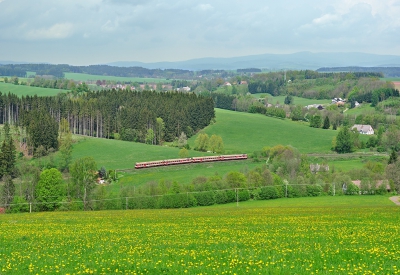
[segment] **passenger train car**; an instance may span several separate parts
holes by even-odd
[[[235,160],[239,160],[248,159],[247,154],[237,154],[233,155],[227,155],[213,156],[195,157],[189,158],[173,159],[161,160],[145,162],[138,162],[134,165],[136,169],[147,168],[162,166],[174,165],[183,164],[198,163],[207,162],[224,161]]]

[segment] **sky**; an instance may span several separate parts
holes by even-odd
[[[269,53],[282,54],[305,51],[318,52],[358,52],[395,55],[400,55],[400,0],[280,0],[131,0],[0,0],[0,61],[37,62],[77,65],[104,64],[109,62],[124,61],[158,62],[165,61],[180,61],[205,57],[234,57]]]

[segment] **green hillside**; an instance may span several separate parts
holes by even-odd
[[[267,117],[262,115],[236,112],[216,109],[216,123],[207,127],[204,131],[211,136],[213,134],[220,135],[223,139],[226,154],[237,153],[251,153],[255,151],[259,151],[265,146],[274,146],[279,144],[286,145],[291,145],[297,148],[303,153],[320,152],[318,153],[330,152],[332,138],[337,135],[337,131],[311,128],[303,124],[296,123],[289,120],[283,120]],[[165,146],[154,146],[138,143],[115,140],[100,139],[85,137],[78,143],[74,145],[73,154],[74,158],[78,158],[86,156],[92,156],[99,164],[104,163],[109,169],[128,169],[133,167],[135,162],[174,158],[178,158],[179,149]],[[190,150],[189,156],[209,155],[212,153],[206,153]],[[188,140],[191,148],[194,148],[194,144],[197,134]]]
[[[255,114],[245,113],[216,109],[216,123],[207,127],[204,131],[210,136],[213,134],[220,135],[224,143],[226,153],[241,153],[243,152],[250,153],[261,150],[264,146],[274,146],[280,144],[293,146],[303,153],[324,152],[330,152],[331,144],[333,137],[337,135],[336,131],[330,130],[318,129],[306,126],[305,124],[294,122],[288,119],[283,120],[269,117],[259,114]],[[196,135],[188,141],[193,148]]]
[[[65,78],[68,79],[72,79],[78,81],[86,81],[107,80],[113,81],[130,82],[134,82],[153,83],[157,83],[161,82],[163,83],[170,82],[170,80],[159,78],[149,78],[127,77],[108,76],[100,75],[95,75],[80,73],[65,73]]]
[[[55,89],[48,88],[34,87],[22,85],[15,85],[10,83],[6,83],[0,82],[0,92],[5,93],[9,93],[15,94],[19,96],[28,96],[26,95],[33,96],[35,95],[40,96],[53,96],[59,93],[67,92],[67,90]]]
[[[129,169],[134,168],[135,163],[145,161],[169,159],[178,158],[179,149],[172,147],[149,145],[141,143],[130,142],[117,140],[94,138],[86,137],[73,146],[73,159],[76,159],[88,156],[93,157],[99,166],[104,166],[108,169]],[[190,157],[203,155],[206,153],[203,153],[191,150],[189,154]]]

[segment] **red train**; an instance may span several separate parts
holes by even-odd
[[[176,165],[181,164],[198,163],[207,162],[222,161],[235,160],[239,160],[248,159],[247,154],[238,154],[234,155],[225,155],[215,156],[195,157],[189,158],[173,159],[163,160],[144,162],[139,162],[135,164],[135,169],[148,168],[161,166]]]

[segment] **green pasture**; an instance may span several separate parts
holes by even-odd
[[[400,81],[400,77],[384,77],[386,78],[381,78],[381,80],[388,81]]]
[[[110,186],[109,189],[117,192],[119,188],[126,186],[138,186],[152,181],[158,183],[161,181],[176,181],[181,184],[189,184],[197,177],[203,176],[208,178],[212,176],[217,175],[222,177],[232,171],[242,171],[242,172],[253,169],[262,164],[259,162],[254,162],[250,160],[241,160],[239,161],[215,162],[196,164],[190,164],[173,166],[152,168],[125,171],[119,172],[118,170],[119,180],[118,184]]]
[[[126,82],[150,83],[164,83],[171,82],[171,80],[164,79],[160,78],[149,78],[127,77],[108,76],[100,75],[93,75],[81,73],[65,73],[65,78],[68,79],[72,79],[78,81],[91,81],[104,80]]]
[[[48,88],[34,87],[33,87],[22,85],[16,85],[9,83],[0,82],[0,90],[3,94],[7,93],[8,94],[9,92],[18,96],[35,96],[33,95],[42,96],[54,96],[58,94],[59,93],[63,93],[68,91],[66,90]]]
[[[198,274],[400,274],[400,237],[399,233],[400,209],[385,196],[339,196],[334,197],[323,197],[241,202],[232,204],[184,209],[126,210],[79,212],[51,212],[0,215],[0,274]]]
[[[365,166],[368,161],[377,162],[381,163],[385,165],[387,164],[387,158],[383,157],[379,159],[377,159],[373,157],[366,157],[362,158],[358,158],[343,160],[335,160],[327,161],[327,162],[332,169],[334,167],[335,171],[337,171],[348,172],[352,170],[365,168]]]
[[[264,115],[216,109],[216,122],[203,130],[210,136],[214,134],[221,136],[223,140],[226,153],[251,153],[255,151],[260,151],[264,146],[286,145],[290,145],[298,149],[301,153],[330,152],[331,144],[333,137],[337,135],[337,131],[312,128],[301,123],[294,122],[288,119],[280,119],[268,117]],[[194,148],[194,143],[197,135],[189,139],[190,146]]]
[[[332,100],[324,99],[312,99],[304,98],[293,96],[293,104],[305,106],[313,104],[330,104]],[[283,104],[286,96],[273,96],[269,94],[262,93],[260,94],[253,94],[252,96],[256,98],[265,98],[267,95],[268,101],[271,104],[275,104],[279,101],[279,104]]]
[[[216,122],[203,130],[210,136],[213,134],[220,135],[224,141],[225,154],[242,153],[252,153],[255,151],[259,151],[266,146],[274,146],[279,144],[286,145],[291,145],[299,149],[303,153],[319,152],[318,153],[330,152],[332,138],[337,135],[337,131],[312,128],[289,120],[284,120],[268,117],[258,114],[253,114],[229,111],[216,109]],[[100,166],[105,166],[110,169],[129,169],[133,167],[136,162],[167,159],[175,158],[179,158],[179,149],[175,147],[152,145],[117,140],[103,139],[87,137],[81,137],[79,142],[75,143],[73,147],[73,158],[75,159],[87,156],[92,156]],[[213,155],[208,153],[189,150],[189,157],[208,155]],[[197,134],[188,140],[191,148],[194,148]]]
[[[344,113],[347,115],[356,115],[354,116],[361,114],[372,114],[372,115],[376,113],[375,108],[370,106],[372,105],[369,103],[362,103],[360,107],[349,109]]]
[[[108,169],[129,169],[134,168],[136,162],[179,158],[179,149],[174,147],[156,146],[139,143],[116,140],[105,139],[85,137],[80,141],[73,145],[73,159],[76,159],[88,156],[93,157],[96,161],[99,167],[104,166]],[[205,155],[203,153],[190,150],[189,157]]]

